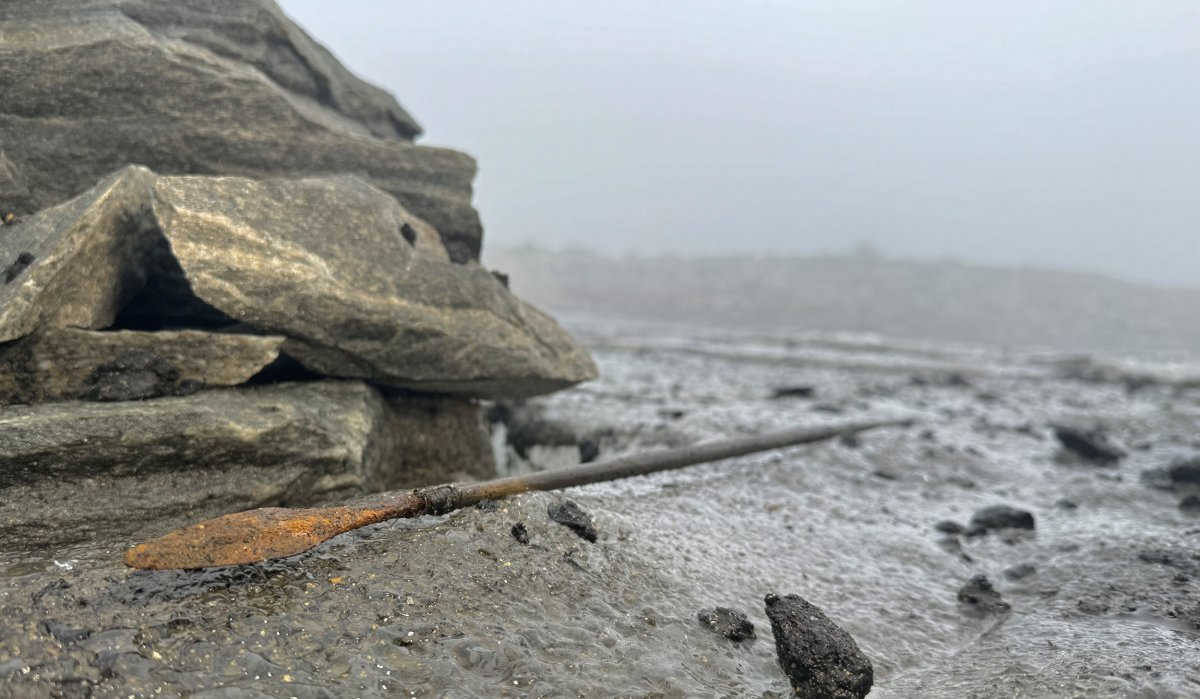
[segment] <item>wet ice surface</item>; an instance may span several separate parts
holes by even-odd
[[[849,632],[875,665],[875,697],[1195,696],[1200,690],[1200,521],[1177,506],[1181,494],[1146,487],[1139,474],[1200,452],[1200,390],[1158,383],[1129,392],[1123,382],[1067,380],[1041,355],[843,337],[753,338],[681,333],[649,340],[642,327],[574,327],[596,349],[602,380],[543,400],[549,415],[586,429],[611,428],[604,456],[796,425],[915,414],[924,424],[864,434],[856,445],[832,442],[558,493],[528,495],[442,517],[375,525],[285,562],[200,573],[129,573],[117,561],[125,541],[105,541],[64,551],[0,551],[0,692],[18,696],[167,696],[189,691],[200,697],[503,696],[787,696],[763,605],[766,593],[800,594]],[[1063,459],[1048,426],[1054,422],[1104,428],[1130,454],[1113,468]],[[965,525],[974,511],[998,503],[1028,509],[1036,518],[1036,531],[965,538],[940,534],[932,526],[947,518]],[[976,573],[984,573],[1014,610],[1006,616],[980,616],[960,606],[956,591]],[[696,614],[717,605],[742,610],[755,624],[758,639],[734,643],[704,628]],[[547,507],[568,497],[593,516],[601,538],[593,545],[547,518]],[[812,398],[769,399],[776,388],[812,385]],[[1035,571],[1015,580],[1004,572],[1024,563]],[[511,533],[518,521],[527,528],[528,545]]]

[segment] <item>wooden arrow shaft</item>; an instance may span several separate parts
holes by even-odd
[[[825,440],[883,426],[909,424],[902,421],[855,422],[818,428],[798,428],[617,458],[608,461],[467,485],[445,485],[380,495],[356,504],[316,508],[263,508],[228,515],[186,527],[127,550],[124,562],[132,567],[150,569],[176,568],[187,569],[232,565],[288,557],[307,550],[339,534],[388,519],[444,514],[483,501],[530,491],[553,490],[642,475],[774,449]]]

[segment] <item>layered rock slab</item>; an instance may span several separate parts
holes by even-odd
[[[530,395],[559,389],[596,376],[591,359],[551,318],[514,297],[496,277],[477,265],[450,265],[428,250],[421,223],[386,194],[353,176],[335,178],[257,181],[240,178],[163,177],[154,185],[153,212],[193,294],[206,304],[261,331],[289,337],[285,351],[319,374],[359,378],[398,387],[485,397]]]
[[[60,202],[87,189],[105,174],[133,162],[170,174],[235,174],[262,177],[352,172],[365,176],[437,228],[456,262],[478,258],[483,227],[470,202],[475,163],[468,155],[447,149],[416,146],[409,141],[420,129],[395,101],[354,77],[284,16],[270,0],[211,0],[165,3],[142,0],[17,0],[0,4],[0,84],[6,86],[0,108],[0,190],[12,199],[0,204],[23,215]]]
[[[0,342],[15,340],[47,327],[107,328],[122,314],[169,325],[211,328],[238,324],[250,332],[287,337],[282,351],[318,373],[428,392],[484,397],[518,397],[553,391],[596,376],[591,359],[552,319],[514,297],[501,281],[476,264],[452,264],[434,228],[376,188],[354,176],[264,181],[230,177],[160,177],[143,167],[127,167],[76,198],[5,229],[0,239],[0,266],[19,267],[8,281],[0,277]]]
[[[231,511],[266,505],[298,505],[423,482],[431,471],[463,477],[484,477],[494,474],[490,443],[475,405],[449,398],[387,398],[362,382],[320,381],[201,392],[188,396],[119,403],[67,402],[0,408],[0,540],[25,546],[50,545],[138,531],[146,526],[169,527]]]
[[[192,391],[200,387],[235,386],[246,382],[278,359],[284,341],[282,337],[209,332],[190,330],[153,332],[120,331],[102,332],[68,328],[51,328],[14,342],[0,344],[0,404],[33,403],[76,399],[93,394],[98,374],[133,355],[154,357],[173,373],[174,388]]]

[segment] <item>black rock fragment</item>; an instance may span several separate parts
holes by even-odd
[[[698,612],[698,620],[711,630],[735,642],[756,638],[754,627],[745,614],[739,611],[724,607],[715,607],[715,608]]]
[[[528,545],[530,541],[528,530],[523,522],[516,522],[511,529],[511,534],[516,541],[522,544]]]
[[[1107,465],[1114,463],[1126,455],[1124,451],[1110,443],[1104,433],[1097,430],[1087,431],[1065,426],[1054,426],[1053,430],[1056,437],[1065,450],[1087,461],[1098,464]]]
[[[819,608],[797,595],[780,596],[771,593],[765,599],[766,613],[770,621],[775,639],[779,664],[789,678],[796,697],[807,699],[860,699],[868,694],[873,683],[873,669],[870,661],[847,632],[828,619]]]
[[[4,283],[7,284],[12,282],[34,261],[35,256],[28,252],[21,252],[15,260],[3,271]]]
[[[1004,601],[1001,596],[983,574],[977,574],[969,579],[967,583],[957,592],[957,600],[973,611],[982,614],[996,614],[1011,611],[1011,605]]]
[[[1036,574],[1036,567],[1028,563],[1021,563],[1008,568],[1004,572],[1004,576],[1011,580],[1019,580]]]
[[[582,538],[590,542],[596,542],[598,538],[598,533],[594,526],[591,517],[574,502],[570,500],[548,506],[547,512],[550,519],[569,528]]]
[[[1200,458],[1194,458],[1177,462],[1170,465],[1167,470],[1167,474],[1172,484],[1177,485],[1185,484],[1200,485]]]
[[[154,351],[137,349],[125,352],[112,361],[98,366],[84,382],[80,395],[84,400],[105,401],[128,401],[175,395],[179,386],[179,371]]]
[[[963,525],[952,520],[943,520],[936,523],[933,528],[937,531],[948,534],[962,534],[966,529]]]
[[[966,536],[979,536],[995,530],[1008,529],[1034,530],[1035,526],[1034,516],[1029,511],[1004,505],[997,505],[984,508],[976,512],[972,517],[965,532]]]
[[[807,385],[797,385],[795,386],[788,386],[775,388],[770,397],[773,399],[812,398],[815,394],[815,387]]]

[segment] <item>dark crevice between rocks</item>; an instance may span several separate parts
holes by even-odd
[[[160,232],[145,262],[145,280],[141,288],[119,311],[110,329],[121,330],[154,331],[168,329],[197,329],[210,330],[235,325],[234,319],[198,298],[194,293],[179,263],[173,255],[168,241]]]
[[[249,386],[288,382],[301,382],[325,380],[327,377],[309,369],[293,357],[281,352],[277,358],[248,379],[243,385]]]

